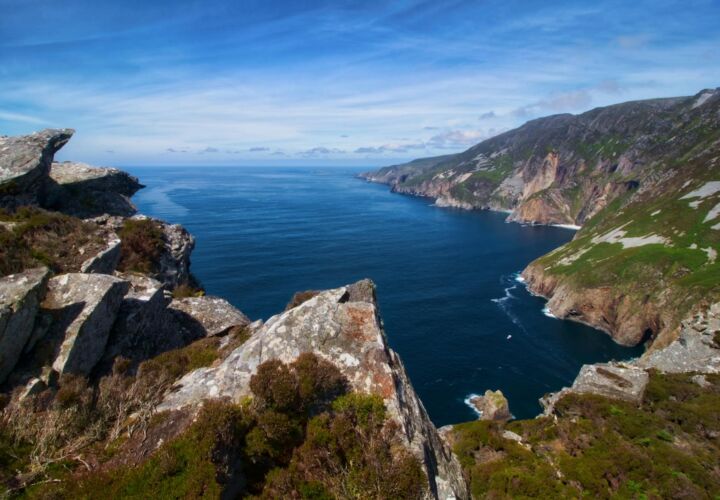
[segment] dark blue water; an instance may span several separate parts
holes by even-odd
[[[538,397],[571,383],[583,363],[637,356],[641,350],[618,347],[607,335],[580,324],[557,320],[543,315],[544,300],[530,295],[514,277],[528,262],[571,239],[573,232],[563,228],[522,226],[504,223],[505,214],[433,208],[427,200],[391,194],[386,186],[371,184],[352,178],[357,169],[333,168],[129,168],[147,187],[133,198],[141,212],[186,226],[198,239],[191,266],[209,293],[223,296],[253,319],[266,318],[281,311],[295,291],[336,287],[367,277],[377,282],[380,306],[390,344],[402,356],[414,386],[437,426],[476,418],[464,401],[468,394],[500,388],[508,398],[515,417],[532,417],[540,411]]]

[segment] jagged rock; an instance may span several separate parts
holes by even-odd
[[[509,408],[508,401],[500,390],[495,391],[487,390],[483,396],[475,396],[470,399],[470,403],[474,405],[480,415],[479,419],[483,420],[504,421],[512,418]]]
[[[162,227],[164,235],[165,249],[161,257],[160,264],[160,269],[158,273],[158,279],[172,288],[182,284],[192,283],[193,279],[190,270],[190,255],[195,245],[194,237],[184,228],[178,224],[171,225],[163,222]]]
[[[556,402],[569,393],[587,394],[594,394],[610,398],[625,400],[635,403],[641,402],[649,380],[649,375],[644,369],[630,365],[621,365],[613,363],[601,363],[603,364],[583,365],[571,388],[564,388],[558,392],[547,395],[540,400],[545,410],[546,415],[553,414]]]
[[[58,373],[70,373],[87,375],[101,358],[104,352],[109,334],[122,300],[130,285],[127,281],[112,276],[99,274],[69,273],[52,278],[48,284],[48,293],[42,304],[43,312],[52,316],[53,320],[41,344],[48,344],[53,359],[48,360]]]
[[[129,217],[137,212],[136,207],[130,202],[130,197],[143,187],[136,178],[123,171],[113,168],[103,168],[93,167],[83,163],[70,162],[52,163],[50,172],[51,184],[48,195],[46,205],[50,208],[83,218],[95,217],[104,214]]]
[[[50,270],[46,268],[37,268],[0,278],[0,383],[4,382],[8,375],[12,371],[32,334],[38,309],[46,288]]]
[[[425,466],[434,498],[469,497],[459,463],[441,439],[412,387],[399,357],[389,348],[379,319],[371,282],[365,281],[353,286],[326,291],[292,309],[271,318],[240,347],[234,351],[218,366],[199,369],[188,374],[178,381],[158,409],[173,410],[197,405],[200,401],[210,398],[228,398],[237,402],[249,394],[249,381],[259,364],[271,358],[291,362],[304,352],[311,352],[336,364],[356,391],[377,394],[383,397],[390,417],[399,425],[399,437],[405,445]]]
[[[712,373],[720,373],[720,346],[716,343],[715,338],[719,330],[716,319],[720,316],[717,311],[719,304],[715,304],[693,322],[683,322],[679,337],[665,348],[649,351],[636,362],[638,366],[648,369],[652,368],[664,373],[685,373],[689,372]]]
[[[30,135],[14,137],[0,136],[0,207],[13,208],[24,205],[40,205],[44,200],[49,171],[55,153],[64,146],[74,133],[73,129],[48,129]]]
[[[121,356],[135,362],[140,362],[166,351],[182,347],[193,339],[186,331],[190,322],[179,323],[166,307],[169,301],[165,298],[164,287],[160,282],[142,274],[132,273],[116,273],[117,277],[130,283],[129,291],[124,296],[108,339],[102,361],[105,372],[111,367],[116,357]]]
[[[181,322],[186,314],[196,321],[201,330],[199,336],[212,336],[225,334],[232,326],[246,326],[251,322],[247,317],[228,302],[222,298],[209,296],[174,299],[170,302],[169,308]]]
[[[194,279],[190,271],[190,257],[195,245],[195,239],[185,228],[178,224],[169,224],[163,221],[142,215],[137,215],[132,219],[151,219],[158,223],[163,233],[164,249],[159,259],[157,272],[152,273],[152,277],[156,279],[171,289],[183,284],[195,284]],[[123,219],[116,217],[107,217],[100,219],[94,219],[115,227],[118,232],[122,228]]]
[[[81,265],[80,272],[87,273],[112,274],[117,267],[120,258],[121,246],[121,239],[114,233],[109,233],[106,237],[106,247],[98,253],[85,261]]]

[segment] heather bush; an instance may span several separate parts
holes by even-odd
[[[164,246],[163,231],[158,222],[150,219],[127,219],[119,233],[121,241],[121,255],[118,267],[121,271],[134,271],[144,273],[151,273],[158,270],[160,257],[163,251]]]

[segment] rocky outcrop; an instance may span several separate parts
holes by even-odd
[[[187,324],[178,323],[166,308],[170,300],[165,297],[165,287],[156,280],[138,273],[117,273],[116,277],[129,283],[129,289],[123,298],[108,338],[102,359],[102,372],[109,371],[117,357],[121,356],[136,364],[166,351],[183,347],[193,339],[186,332]]]
[[[545,409],[545,414],[553,413],[555,405],[560,399],[570,393],[585,394],[593,394],[614,399],[619,399],[637,403],[641,402],[649,380],[648,374],[644,369],[630,365],[624,365],[612,363],[583,365],[571,388],[565,388],[558,392],[547,396],[540,400]]]
[[[105,350],[108,337],[123,298],[130,286],[128,282],[112,276],[97,274],[71,273],[52,278],[48,284],[48,292],[42,304],[43,312],[53,318],[41,342],[44,346],[41,350],[49,352],[51,359],[47,360],[58,373],[69,373],[87,375],[102,357]]]
[[[86,273],[112,274],[116,269],[120,258],[121,246],[121,239],[113,232],[104,235],[106,242],[105,248],[93,256],[84,261],[81,265],[80,271]]]
[[[3,383],[15,366],[32,334],[35,323],[35,318],[46,289],[49,273],[47,268],[28,269],[21,273],[0,278],[0,384]]]
[[[246,326],[251,322],[244,314],[222,298],[209,296],[173,299],[168,308],[180,323],[188,323],[185,319],[188,315],[195,322],[189,322],[195,325],[194,329],[198,330],[197,337],[224,335],[232,328],[236,326]]]
[[[408,449],[424,464],[430,483],[433,496],[437,498],[467,498],[468,494],[459,463],[440,438],[412,387],[400,359],[388,346],[379,318],[371,282],[365,281],[353,285],[323,292],[292,309],[271,318],[240,347],[234,351],[218,366],[196,370],[180,379],[160,406],[160,410],[175,410],[198,404],[202,400],[210,398],[227,398],[233,401],[239,401],[249,394],[249,381],[259,364],[271,358],[291,363],[303,352],[311,352],[337,365],[356,391],[377,394],[383,398],[390,416],[399,426],[399,437]]]
[[[703,384],[702,374],[711,374],[720,373],[720,303],[715,303],[701,312],[683,321],[678,338],[665,347],[652,349],[639,358],[628,362],[616,362],[584,365],[571,387],[546,395],[541,401],[547,415],[552,414],[558,401],[568,394],[591,394],[638,403],[642,401],[645,390],[649,380],[649,371],[664,373],[698,373],[697,383]]]
[[[72,129],[49,129],[26,136],[10,137],[0,136],[0,208],[14,208],[24,205],[38,205],[44,202],[49,171],[55,153],[70,139],[74,132]]]
[[[195,281],[190,271],[190,257],[195,245],[195,239],[185,228],[178,224],[169,224],[163,221],[156,220],[160,226],[163,232],[164,249],[159,259],[157,272],[153,273],[153,277],[171,289],[183,284],[189,284],[194,285]],[[135,216],[138,218],[148,218],[144,216]]]
[[[120,170],[113,168],[99,168],[76,162],[54,162],[51,167],[50,173],[51,185],[46,202],[47,207],[79,217],[84,218],[94,217],[105,214],[127,217],[136,213],[136,207],[130,202],[130,197],[143,187],[136,178]]]
[[[484,420],[501,421],[505,421],[512,418],[509,408],[509,404],[503,393],[499,390],[495,391],[487,390],[483,396],[474,396],[469,399],[470,405],[471,403],[479,414],[479,419]]]
[[[720,303],[716,303],[705,310],[682,322],[678,338],[667,346],[663,348],[650,350],[637,360],[636,365],[645,369],[654,369],[664,373],[687,373],[691,372],[704,373],[720,373]]]

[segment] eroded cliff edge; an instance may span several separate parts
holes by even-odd
[[[172,496],[232,497],[251,493],[270,497],[307,491],[337,496],[347,488],[361,495],[415,498],[469,498],[468,489],[459,462],[439,436],[412,387],[399,357],[386,344],[372,282],[367,281],[307,296],[265,323],[252,321],[222,298],[206,296],[189,269],[194,238],[181,227],[139,215],[129,198],[142,187],[138,180],[121,171],[68,162],[53,163],[53,154],[72,137],[72,129],[43,131],[29,136],[0,139],[0,382],[2,389],[0,424],[0,481],[7,494],[102,497],[158,490]],[[312,469],[322,454],[325,466]],[[287,375],[265,377],[274,370]],[[327,439],[338,439],[333,448]]]
[[[708,89],[693,96],[632,102],[595,109],[579,115],[559,115],[533,120],[519,128],[487,140],[460,154],[426,159],[360,174],[366,180],[389,184],[395,192],[432,197],[438,206],[509,211],[508,221],[543,224],[568,224],[582,226],[571,242],[530,264],[522,273],[530,290],[549,299],[549,310],[558,317],[580,321],[605,331],[621,344],[634,345],[648,340],[656,348],[668,345],[678,334],[681,320],[693,312],[703,310],[720,297],[717,253],[720,246],[720,163],[720,90]]]

